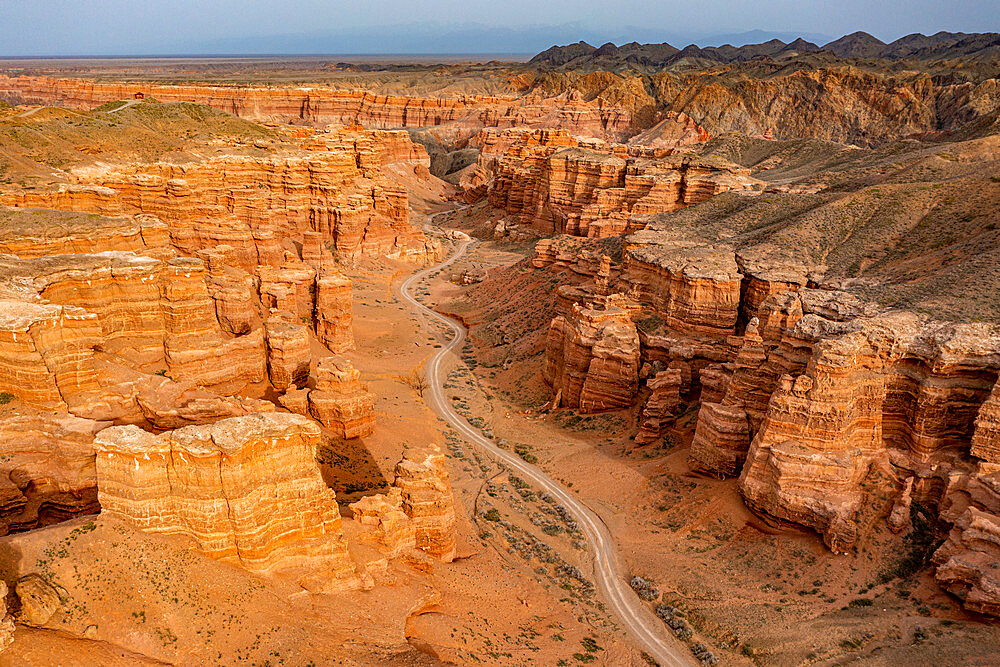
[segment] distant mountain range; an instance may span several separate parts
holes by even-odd
[[[783,32],[756,30],[722,35],[687,33],[637,26],[598,30],[580,23],[511,27],[486,26],[473,23],[447,24],[423,23],[323,30],[306,33],[229,37],[187,42],[177,45],[146,44],[157,53],[214,54],[480,54],[509,54],[530,55],[550,44],[582,39],[599,43],[632,40],[692,43],[705,47],[733,44],[737,46],[774,39],[792,40],[799,35]],[[827,35],[810,33],[802,35],[805,39],[825,42],[833,38]]]
[[[777,38],[759,43],[741,45],[699,46],[692,44],[680,49],[668,43],[629,43],[619,46],[609,42],[597,47],[582,41],[564,46],[554,46],[533,57],[529,62],[541,66],[572,68],[581,67],[612,67],[626,65],[665,67],[682,62],[702,63],[706,62],[729,63],[748,61],[759,57],[780,58],[809,54],[826,54],[845,59],[864,58],[934,60],[958,58],[981,61],[1000,61],[1000,33],[962,33],[940,32],[930,36],[916,33],[900,38],[888,44],[865,32],[856,32],[826,43],[822,46],[799,37],[787,43]]]

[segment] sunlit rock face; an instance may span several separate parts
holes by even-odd
[[[199,550],[212,557],[263,572],[292,567],[329,571],[332,577],[347,582],[354,576],[354,567],[348,555],[335,493],[325,485],[315,462],[315,451],[320,439],[320,428],[310,419],[294,414],[270,413],[222,420],[210,425],[187,427],[155,435],[132,426],[112,427],[101,431],[96,438],[98,495],[103,512],[125,519],[142,530],[161,533],[180,533],[193,538]]]

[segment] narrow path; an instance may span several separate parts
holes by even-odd
[[[20,113],[13,116],[16,118],[21,118],[30,116],[37,112],[47,107],[39,106]]]
[[[667,632],[665,626],[638,597],[630,587],[622,574],[615,542],[606,525],[584,504],[537,467],[502,449],[471,426],[452,408],[443,391],[442,361],[461,348],[468,332],[459,323],[428,308],[416,300],[410,292],[412,286],[427,275],[450,265],[463,256],[473,240],[462,243],[454,254],[442,263],[420,271],[403,282],[400,289],[401,297],[417,311],[448,326],[454,334],[451,342],[444,346],[430,359],[426,373],[429,384],[429,394],[426,399],[430,407],[470,442],[552,495],[572,514],[586,535],[588,548],[593,552],[595,573],[601,593],[613,613],[634,638],[640,647],[662,665],[693,665],[695,661],[683,644]]]
[[[142,99],[132,99],[123,104],[122,105],[111,110],[107,113],[116,113],[124,109],[143,103],[146,100]]]

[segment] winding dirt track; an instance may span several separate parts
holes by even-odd
[[[430,309],[417,301],[410,293],[411,287],[427,275],[450,265],[462,256],[473,241],[468,239],[444,262],[418,272],[403,282],[400,288],[401,297],[417,311],[447,325],[455,336],[430,359],[425,373],[429,383],[429,394],[426,399],[430,407],[471,443],[553,496],[569,511],[585,533],[589,549],[593,552],[595,576],[604,601],[642,649],[662,665],[691,665],[696,664],[684,645],[667,631],[664,625],[638,597],[627,583],[618,561],[617,547],[606,525],[585,505],[537,467],[527,463],[517,456],[502,449],[474,429],[451,406],[443,393],[442,361],[460,349],[466,337],[467,330],[457,322]]]

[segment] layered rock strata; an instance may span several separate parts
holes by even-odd
[[[1000,368],[1000,334],[980,325],[957,325],[922,321],[913,314],[899,313],[828,320],[834,309],[819,309],[808,290],[794,296],[803,314],[782,333],[780,343],[767,355],[756,354],[763,374],[758,374],[757,391],[766,391],[768,378],[777,378],[758,427],[759,408],[749,405],[745,413],[754,433],[740,477],[740,489],[750,507],[766,514],[816,528],[832,548],[844,550],[856,541],[855,517],[864,494],[861,485],[872,466],[890,462],[896,467],[918,472],[932,463],[951,462],[956,451],[969,451],[978,411],[990,394]],[[738,405],[740,387],[745,386],[739,367],[722,404]],[[701,456],[703,467],[712,470],[711,456]],[[818,305],[829,305],[836,295],[825,295]],[[703,438],[704,451],[712,451],[710,438]],[[699,457],[699,448],[693,446],[691,455]]]
[[[0,98],[19,102],[91,109],[108,102],[130,99],[138,92],[162,102],[195,102],[252,120],[287,121],[302,120],[317,124],[360,125],[369,128],[437,128],[445,125],[453,139],[470,137],[485,127],[559,127],[588,136],[622,138],[629,132],[632,120],[629,112],[600,98],[587,102],[579,93],[569,92],[552,97],[463,95],[435,98],[382,95],[360,90],[344,90],[318,86],[304,87],[267,87],[157,84],[153,83],[130,83],[30,76],[4,77],[0,78]]]
[[[446,562],[453,560],[456,552],[456,519],[454,502],[444,456],[435,449],[430,451],[406,453],[395,469],[394,487],[400,490],[402,512],[413,522],[416,547],[430,555]]]
[[[122,364],[147,372],[158,371],[176,380],[227,393],[264,378],[264,341],[260,328],[238,337],[229,336],[220,329],[214,303],[207,291],[204,263],[192,258],[174,258],[165,262],[128,253],[110,252],[89,255],[55,256],[28,260],[0,259],[0,291],[18,298],[4,300],[0,336],[9,340],[0,356],[0,386],[28,405],[45,408],[69,407],[77,415],[100,419],[127,419],[128,411],[135,411],[135,391],[111,379],[106,363]]]
[[[310,413],[338,437],[345,438],[365,437],[374,432],[375,419],[374,404],[374,395],[361,385],[360,374],[345,357],[325,357],[315,365],[316,387],[308,395]]]
[[[708,160],[688,155],[671,155],[670,149],[605,144],[591,141],[581,142],[564,132],[537,131],[485,144],[477,168],[462,181],[466,201],[472,202],[486,195],[491,204],[519,222],[545,234],[560,233],[597,238],[609,237],[643,228],[645,215],[673,211],[729,190],[748,190],[759,186],[747,170],[721,160]],[[502,155],[494,152],[505,147]]]
[[[52,189],[13,190],[0,193],[0,204],[21,207],[90,212],[108,216],[151,214],[166,223],[172,245],[182,254],[189,255],[224,244],[231,248],[226,263],[248,270],[282,261],[281,238],[291,238],[301,243],[307,233],[320,233],[322,242],[331,244],[339,258],[349,259],[366,256],[422,261],[435,255],[437,249],[419,230],[409,224],[406,190],[383,174],[387,164],[397,171],[408,171],[408,179],[427,179],[427,153],[411,143],[405,133],[344,131],[323,139],[313,150],[288,151],[268,156],[222,155],[191,162],[135,164],[114,168],[100,166],[72,172],[75,182]]]
[[[653,378],[648,380],[647,385],[651,393],[642,411],[639,426],[639,430],[635,438],[636,443],[642,445],[654,442],[663,436],[665,429],[680,412],[682,405],[681,391],[682,383],[682,373],[680,369],[669,369],[658,372]]]
[[[315,451],[320,439],[320,428],[309,419],[293,414],[271,413],[223,420],[207,426],[192,426],[155,435],[132,426],[112,427],[101,431],[96,438],[98,488],[102,511],[126,520],[146,532],[187,534],[203,553],[262,573],[294,567],[323,573],[348,586],[356,576],[342,531],[340,513],[333,491],[325,486],[315,461]]]
[[[387,557],[392,558],[402,556],[416,548],[416,531],[414,523],[403,510],[403,500],[401,488],[393,486],[388,493],[365,497],[349,506],[353,513],[353,518],[361,524],[372,529],[370,539],[378,544]]]
[[[602,303],[598,302],[587,305],[574,304],[569,315],[557,316],[551,323],[546,340],[544,378],[552,386],[554,394],[553,407],[579,408],[582,412],[592,412],[631,405],[638,391],[639,337],[626,302],[620,295],[613,295]]]
[[[303,386],[309,377],[311,366],[311,352],[308,331],[304,326],[279,318],[275,317],[268,320],[265,326],[265,335],[267,347],[267,364],[269,377],[272,385],[278,392],[284,392],[291,387]]]
[[[0,533],[5,534],[47,525],[83,514],[97,513],[98,508],[93,440],[95,433],[108,424],[57,413],[32,411],[21,408],[17,413],[5,414],[0,420]]]

